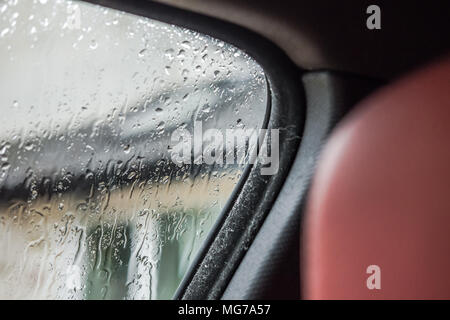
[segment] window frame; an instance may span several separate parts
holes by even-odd
[[[291,61],[284,52],[264,37],[237,25],[203,15],[147,0],[81,0],[89,3],[122,11],[197,31],[228,43],[247,53],[261,66],[265,73],[267,81],[268,101],[263,129],[280,128],[280,141],[279,146],[280,154],[278,174],[271,176],[260,176],[260,165],[247,165],[239,181],[218,218],[192,262],[172,299],[220,299],[234,273],[270,211],[287,177],[299,147],[304,126],[306,105],[304,89],[301,83],[302,70]]]

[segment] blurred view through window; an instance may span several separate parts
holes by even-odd
[[[195,164],[177,165],[170,161],[170,133],[181,127],[193,132],[194,121],[201,121],[204,129],[260,128],[264,119],[267,95],[266,82],[262,69],[243,52],[223,42],[183,28],[122,12],[77,1],[47,0],[0,0],[0,104],[1,112],[0,141],[0,299],[164,299],[171,298],[205,237],[221,211],[243,171],[244,165]]]

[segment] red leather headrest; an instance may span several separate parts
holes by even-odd
[[[324,149],[313,183],[304,224],[302,244],[303,252],[302,280],[304,297],[308,299],[450,299],[450,57],[388,87],[367,100],[338,127]]]

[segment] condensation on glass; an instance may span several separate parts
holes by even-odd
[[[243,170],[244,165],[174,165],[170,160],[170,133],[181,126],[192,132],[194,121],[201,121],[204,129],[254,128],[262,125],[266,107],[267,92],[265,77],[261,68],[243,52],[223,42],[183,28],[86,3],[55,0],[2,0],[0,4],[0,99],[1,116],[0,137],[0,298],[39,299],[156,299],[171,298],[205,237],[227,201]]]

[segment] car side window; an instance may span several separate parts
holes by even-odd
[[[251,157],[249,141],[263,125],[267,103],[267,85],[263,69],[244,52],[224,42],[184,28],[87,3],[61,0],[6,0],[0,2],[0,104],[2,119],[0,130],[0,298],[39,299],[167,299],[172,297],[185,273],[234,189]]]

